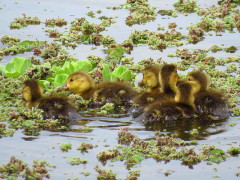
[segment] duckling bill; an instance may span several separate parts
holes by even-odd
[[[36,107],[34,108],[42,109],[43,111],[43,118],[46,119],[53,119],[72,120],[79,119],[81,118],[76,109],[68,102],[68,98],[64,96],[57,95],[51,96],[47,96],[43,97],[42,94],[42,90],[38,83],[38,81],[34,79],[30,79],[23,82],[23,99],[28,102],[26,102],[26,106],[29,108]]]

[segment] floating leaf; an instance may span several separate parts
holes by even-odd
[[[0,67],[0,71],[3,72],[4,76],[9,77],[18,77],[25,73],[25,72],[28,68],[32,67],[32,65],[31,60],[21,57],[15,57],[5,66],[7,67],[5,67],[1,65]]]

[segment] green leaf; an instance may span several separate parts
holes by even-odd
[[[49,88],[50,82],[46,80],[39,80],[38,83],[39,81],[39,85],[45,89],[51,89]]]
[[[27,126],[28,127],[32,126],[33,122],[34,121],[29,120],[25,120],[23,123],[23,126]]]
[[[0,65],[0,72],[2,72],[4,74],[8,72],[5,67],[6,66]]]
[[[0,65],[0,70],[3,72],[4,76],[9,77],[18,77],[25,73],[25,72],[28,68],[32,67],[31,60],[21,57],[15,57],[5,66],[7,67],[1,66]]]
[[[12,59],[12,63],[14,64],[15,71],[16,71],[22,74],[29,68],[32,67],[31,60],[25,58],[19,57],[15,57]]]
[[[104,64],[103,67],[104,67],[102,71],[103,79],[105,81],[110,81],[111,79],[112,73],[108,64]]]
[[[44,42],[40,41],[35,41],[25,40],[16,45],[18,47],[26,49],[26,51],[31,50],[36,47],[40,46],[44,44]]]
[[[77,63],[77,67],[78,69],[76,70],[79,70],[87,72],[91,71],[93,69],[92,64],[90,61],[82,60],[84,61],[78,61]]]
[[[63,85],[63,83],[64,85],[69,75],[67,74],[58,74],[55,78],[54,83],[54,87],[58,87]]]
[[[132,74],[130,70],[123,66],[119,66],[118,68],[113,71],[112,75],[117,77],[118,78],[123,80],[128,81],[131,79]]]

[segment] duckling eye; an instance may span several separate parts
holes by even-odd
[[[73,82],[74,80],[75,79],[70,79],[70,82]]]
[[[188,81],[191,81],[191,78],[188,78]]]

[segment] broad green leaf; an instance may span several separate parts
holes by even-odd
[[[16,77],[20,76],[25,73],[25,72],[28,68],[32,67],[31,60],[25,58],[19,57],[14,57],[6,66],[6,67],[2,66],[1,65],[0,70],[3,72],[4,76],[9,77]]]
[[[3,74],[7,73],[6,67],[2,65],[0,65],[0,72],[4,73]]]
[[[31,60],[25,58],[19,57],[15,57],[12,59],[12,63],[14,64],[15,71],[19,72],[19,73],[23,74],[26,70],[27,69],[31,67],[32,67]]]
[[[7,77],[13,78],[21,76],[22,74],[18,72],[13,72],[9,73],[5,73],[4,75]]]
[[[63,85],[63,83],[64,85],[69,75],[67,74],[58,74],[55,78],[54,83],[54,87],[58,87]]]
[[[33,122],[34,121],[29,120],[25,120],[23,123],[23,126],[27,126],[28,127],[32,126]]]
[[[93,69],[92,65],[90,61],[82,60],[84,61],[78,61],[77,64],[78,70],[84,71],[87,72],[91,71]]]
[[[104,67],[102,71],[103,79],[105,81],[110,81],[111,79],[111,75],[112,73],[110,69],[109,65],[105,64],[102,66]]]
[[[35,41],[25,40],[16,45],[18,47],[19,47],[23,48],[27,50],[31,50],[36,47],[40,46],[44,44],[44,42],[40,41]]]
[[[50,82],[46,80],[39,80],[38,83],[39,81],[39,85],[45,89],[49,89]]]

